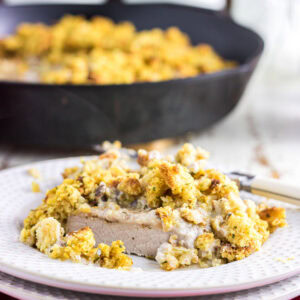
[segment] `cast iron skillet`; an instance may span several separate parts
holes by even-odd
[[[65,14],[82,14],[88,17],[99,14],[110,17],[116,21],[131,20],[139,30],[159,27],[164,29],[170,26],[177,26],[189,35],[193,43],[209,43],[225,58],[237,60],[240,64],[237,68],[208,75],[202,75],[192,78],[171,80],[162,82],[109,85],[54,85],[8,82],[0,81],[0,141],[21,145],[46,146],[66,148],[87,148],[106,139],[112,140],[118,139],[125,143],[137,143],[165,137],[174,137],[190,131],[201,130],[216,122],[230,112],[239,100],[263,50],[263,41],[257,34],[235,23],[227,17],[219,13],[203,9],[169,4],[125,4],[118,2],[110,2],[103,5],[56,5],[0,6],[0,36],[11,33],[20,22],[43,22],[50,25]]]

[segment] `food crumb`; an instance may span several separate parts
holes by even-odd
[[[27,171],[29,175],[36,179],[41,179],[41,175],[38,169],[34,168],[29,168],[31,169],[27,169],[29,170]]]
[[[142,268],[138,267],[133,267],[129,270],[132,272],[141,272],[144,270]]]
[[[32,192],[36,193],[41,192],[41,190],[39,184],[37,182],[33,181],[32,184],[31,188],[32,186]]]
[[[280,257],[275,259],[278,261],[283,263],[287,263],[287,262],[295,259],[295,258],[293,255],[292,257],[284,258]]]

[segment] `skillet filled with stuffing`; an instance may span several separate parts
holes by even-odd
[[[140,4],[126,4],[115,0],[101,5],[75,5],[63,4],[0,6],[0,86],[0,141],[23,145],[43,147],[88,148],[106,139],[118,139],[127,144],[144,142],[165,137],[173,137],[208,127],[226,115],[236,106],[254,70],[263,49],[263,40],[255,33],[239,25],[220,12],[181,5],[156,3]],[[24,75],[27,80],[20,78],[9,78],[9,73]],[[18,64],[11,63],[15,59]]]

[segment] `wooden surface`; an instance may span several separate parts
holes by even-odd
[[[269,177],[279,178],[282,180],[297,183],[300,177],[300,82],[290,81],[262,83],[257,76],[251,83],[240,104],[230,115],[213,127],[204,132],[190,135],[179,139],[179,143],[188,141],[205,148],[211,152],[211,163],[225,170],[240,170]],[[0,146],[0,168],[3,169],[31,162],[60,157],[89,154],[85,152],[76,151],[68,152],[49,150],[45,151],[30,149],[23,149],[11,146]],[[172,143],[166,142],[167,150],[173,152],[178,147]]]

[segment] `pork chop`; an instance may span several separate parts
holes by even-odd
[[[155,210],[143,211],[137,211],[121,208],[117,210],[93,208],[90,213],[82,213],[77,215],[73,215],[68,218],[66,228],[67,232],[75,231],[87,226],[91,228],[95,237],[96,243],[104,243],[109,244],[116,240],[122,240],[126,247],[127,254],[134,254],[141,256],[154,258],[159,247],[163,243],[168,242],[171,235],[176,234],[181,244],[189,248],[193,248],[193,244],[196,237],[204,231],[201,227],[190,224],[186,224],[185,230],[183,230],[184,226],[178,226],[181,229],[164,232],[160,218],[156,215]]]

